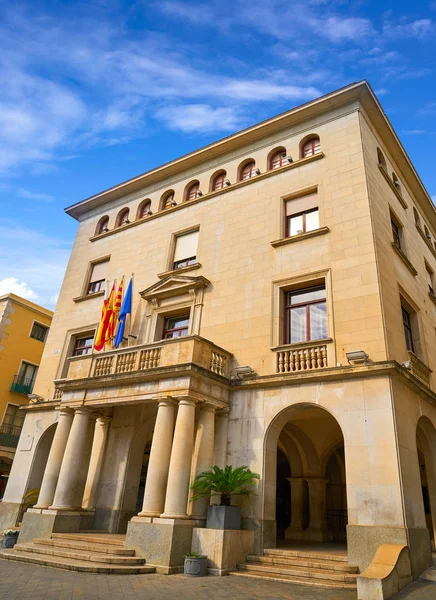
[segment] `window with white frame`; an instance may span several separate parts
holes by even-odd
[[[195,264],[197,261],[197,253],[199,230],[197,230],[178,235],[176,235],[175,240],[174,251],[172,263],[172,269],[176,270],[185,267]]]
[[[313,193],[294,199],[285,201],[285,233],[286,237],[290,237],[296,235],[319,229],[320,225],[319,218],[319,197],[317,193]]]
[[[104,290],[106,279],[109,260],[105,260],[92,264],[90,276],[86,292],[89,295],[99,292]]]

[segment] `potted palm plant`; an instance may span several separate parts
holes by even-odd
[[[231,505],[232,498],[239,496],[247,497],[254,494],[254,490],[255,480],[261,478],[258,474],[253,472],[246,466],[234,468],[228,465],[223,469],[215,465],[210,471],[206,471],[197,476],[191,487],[193,494],[192,501],[208,496],[219,496],[220,500],[219,505],[209,505],[208,510],[206,527],[214,529],[241,529],[241,524],[240,507]]]

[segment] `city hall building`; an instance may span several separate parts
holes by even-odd
[[[260,557],[267,550],[301,545],[346,548],[346,560],[363,574],[382,544],[405,550],[413,578],[430,565],[436,524],[436,211],[427,192],[369,85],[360,81],[221,140],[66,208],[66,212],[78,221],[78,230],[40,367],[0,513],[0,522],[5,528],[18,520],[24,493],[40,487],[38,503],[24,514],[19,543],[80,531],[106,532],[165,573],[179,572],[186,551],[204,547],[207,501],[190,502],[190,484],[196,475],[214,465],[246,465],[261,476],[254,496],[241,502],[242,529],[228,544]],[[106,288],[133,274],[133,308],[123,344],[118,349],[92,350]]]

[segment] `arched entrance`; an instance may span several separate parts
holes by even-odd
[[[287,408],[277,415],[269,427],[265,439],[265,459],[264,468],[265,478],[263,500],[264,523],[269,530],[268,535],[264,535],[264,547],[275,545],[291,545],[297,542],[346,542],[347,509],[346,494],[344,441],[342,431],[337,421],[327,410],[312,404],[298,404]]]
[[[432,548],[435,551],[436,499],[436,458],[435,454],[436,446],[436,431],[429,419],[422,416],[418,422],[416,435],[417,453],[418,457],[423,506],[426,524],[429,531]]]
[[[127,529],[127,524],[130,519],[141,511],[143,502],[146,479],[154,425],[154,419],[144,423],[135,431],[130,446],[122,503],[120,518],[117,529],[117,533],[125,533]]]

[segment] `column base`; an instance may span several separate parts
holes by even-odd
[[[179,573],[183,572],[185,554],[191,550],[193,529],[197,525],[195,520],[185,519],[142,517],[136,516],[128,524],[125,543],[127,547],[134,548],[138,556],[146,558],[147,564],[159,566],[159,572],[168,574]]]
[[[81,528],[83,513],[75,511],[60,511],[44,509],[36,509],[34,508],[27,511],[24,515],[20,530],[19,539],[20,543],[32,541],[35,538],[45,537],[49,538],[53,532],[61,533],[77,533]]]
[[[193,532],[192,545],[191,550],[207,556],[208,575],[227,575],[230,571],[235,570],[237,564],[245,562],[247,555],[253,554],[254,548],[254,539],[255,535],[253,530],[226,530],[199,528],[194,528]]]

